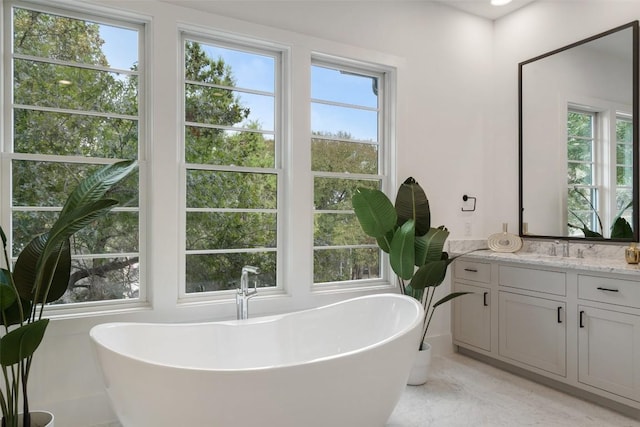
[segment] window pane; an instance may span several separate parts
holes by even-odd
[[[185,101],[186,121],[198,123],[258,129],[274,131],[274,124],[275,100],[273,96],[247,93],[203,86],[192,84],[187,84]]]
[[[79,183],[83,179],[103,166],[86,164],[20,161],[12,161],[13,166],[12,189],[14,206],[42,206],[61,207],[71,192]],[[132,174],[113,188],[106,196],[115,199],[119,202],[119,207],[138,207],[138,172]]]
[[[14,49],[15,53],[65,61],[94,65],[109,66],[122,69],[131,69],[138,63],[138,32],[134,30],[49,14],[30,10],[14,8]],[[101,46],[100,51],[95,50],[95,46]]]
[[[597,205],[596,190],[593,188],[571,188],[568,192],[568,200],[567,198],[569,216],[568,219],[569,223],[581,228],[586,225],[588,229],[596,232],[601,233],[594,209]],[[582,231],[578,234],[582,235]]]
[[[28,212],[14,211],[12,215],[12,235],[13,243],[11,256],[16,257],[32,239],[36,235],[41,234],[50,228],[58,217],[58,212]]]
[[[312,98],[317,99],[376,108],[378,104],[377,88],[378,82],[377,78],[319,66],[312,66],[311,70],[312,86]]]
[[[568,181],[570,185],[588,185],[592,184],[593,180],[592,173],[592,169],[593,165],[588,163],[584,164],[578,163],[568,163]]]
[[[571,136],[587,137],[589,138],[593,137],[593,114],[574,112],[568,112],[568,134]]]
[[[255,132],[228,131],[203,127],[185,126],[185,159],[187,163],[245,166],[250,167],[264,167],[271,168],[275,167],[275,140],[272,135]]]
[[[327,137],[334,137],[342,139],[351,139],[374,142],[378,140],[378,131],[377,112],[339,106],[311,103],[311,119],[312,133],[315,135],[321,135]]]
[[[378,189],[380,188],[380,180],[357,180],[315,177],[314,182],[314,209],[319,210],[351,210],[353,209],[351,200],[352,196],[359,187]]]
[[[65,294],[53,304],[126,299],[139,298],[140,281],[139,272],[139,257],[119,257],[113,258],[78,259],[72,260],[72,268],[69,287]]]
[[[353,173],[378,174],[378,145],[361,143],[313,138],[312,141],[312,170],[317,171],[321,171],[347,173]]]
[[[252,52],[246,52],[187,40],[185,44],[186,54],[185,63],[186,67],[185,74],[188,80],[254,90],[258,91],[275,92],[275,58]]]
[[[593,161],[593,141],[589,140],[574,138],[569,138],[568,143],[568,161],[585,161],[589,162]]]
[[[16,59],[14,63],[15,71],[14,102],[18,104],[66,109],[135,115],[138,113],[137,95],[138,89],[138,78],[134,76],[102,71]]]
[[[616,169],[617,173],[617,185],[624,186],[633,186],[633,166],[625,167],[618,166]]]
[[[621,119],[616,120],[616,136],[618,142],[622,142],[631,143],[633,140],[633,128],[631,120]]]
[[[277,227],[276,214],[248,212],[218,213],[196,212],[188,212],[186,230],[187,241],[186,245],[187,250],[226,249],[239,249],[264,247],[275,248],[277,243],[276,238]]]
[[[24,153],[62,155],[126,159],[137,159],[138,141],[138,121],[133,119],[105,118],[85,115],[47,112],[19,109],[14,109],[15,126],[14,145],[14,151]]]
[[[209,208],[213,207],[220,208],[265,209],[277,209],[277,176],[272,174],[248,173],[220,172],[199,170],[188,170],[187,175],[187,208]]]
[[[616,155],[617,159],[616,160],[619,165],[633,165],[633,148],[632,144],[621,143],[616,145]]]
[[[346,248],[344,249],[336,249],[318,250],[314,251],[314,282],[318,283],[342,281],[363,279],[380,277],[380,250],[377,248]]]
[[[617,188],[616,191],[616,215],[620,214],[624,208],[624,213],[622,216],[628,219],[629,222],[631,222],[631,218],[632,208],[629,204],[632,200],[632,192],[631,188]]]
[[[251,275],[249,286],[253,287],[256,278],[258,287],[273,287],[276,283],[276,252],[261,252],[257,253],[233,253],[200,255],[188,254],[186,260],[186,292],[191,293],[228,290],[239,288],[242,266],[249,265],[259,267],[261,272],[259,275]]]
[[[329,213],[315,214],[314,229],[315,227],[314,240],[315,247],[322,246],[352,245],[363,244],[376,244],[376,240],[363,233],[355,214],[347,213],[343,214]]]

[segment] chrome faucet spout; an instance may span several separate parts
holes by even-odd
[[[236,295],[237,315],[237,319],[248,319],[248,300],[257,294],[256,283],[254,281],[254,288],[249,291],[249,274],[254,274],[256,275],[260,273],[260,269],[258,267],[250,266],[243,266],[241,274],[240,286],[237,290]]]

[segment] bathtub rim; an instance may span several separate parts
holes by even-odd
[[[341,358],[353,356],[382,346],[392,341],[400,338],[410,333],[416,328],[421,325],[424,318],[424,310],[421,304],[414,298],[406,295],[394,293],[382,293],[378,294],[360,296],[316,307],[283,313],[240,320],[232,320],[197,322],[173,323],[149,322],[108,322],[99,324],[92,327],[88,333],[93,344],[121,357],[145,364],[159,367],[193,371],[229,373],[236,372],[253,372],[283,369],[322,363]],[[252,324],[274,322],[282,318],[306,312],[316,311],[335,306],[346,304],[352,301],[364,299],[390,297],[406,300],[411,303],[417,310],[418,314],[414,320],[404,328],[375,343],[353,350],[293,363],[243,368],[206,368],[164,363],[147,359],[118,351],[102,343],[96,336],[101,330],[116,328],[131,325],[161,327],[186,327],[203,325],[218,324],[233,326],[240,324]]]

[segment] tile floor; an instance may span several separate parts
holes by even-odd
[[[429,380],[424,386],[408,387],[385,427],[516,427],[525,426],[558,427],[623,427],[640,426],[640,422],[617,413],[501,370],[457,353],[443,357],[433,357]]]

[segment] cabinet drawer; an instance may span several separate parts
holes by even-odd
[[[515,288],[564,296],[566,295],[566,274],[562,272],[551,271],[501,265],[499,267],[499,285]]]
[[[454,270],[456,278],[484,283],[490,283],[491,279],[491,266],[489,263],[477,262],[459,259],[455,261],[455,268]]]
[[[640,282],[636,281],[585,275],[578,275],[578,297],[581,299],[618,305],[631,307],[640,308]]]

